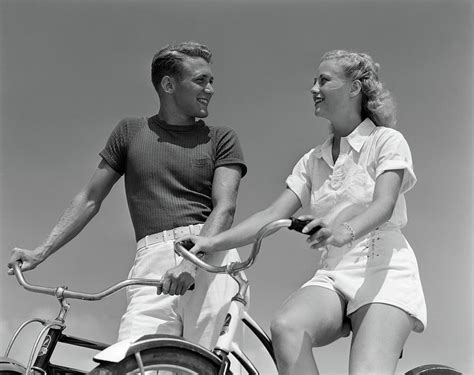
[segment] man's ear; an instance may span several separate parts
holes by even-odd
[[[174,80],[172,77],[166,75],[162,77],[161,83],[161,87],[165,93],[172,94],[174,91],[175,87]]]
[[[360,81],[361,80],[353,80],[351,86],[351,90],[350,95],[353,97],[357,96],[361,91],[362,87],[361,87],[362,85]]]

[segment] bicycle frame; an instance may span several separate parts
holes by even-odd
[[[96,350],[104,350],[108,345],[106,344],[80,338],[63,334],[62,332],[65,328],[65,317],[69,308],[69,304],[64,300],[60,300],[61,306],[59,315],[54,320],[50,321],[38,318],[31,319],[25,322],[17,329],[9,343],[5,352],[4,357],[8,356],[16,340],[23,329],[29,325],[36,322],[41,323],[44,327],[38,335],[30,354],[25,373],[29,373],[33,369],[41,373],[50,375],[53,374],[61,374],[65,373],[72,374],[86,374],[87,372],[74,368],[56,365],[49,362],[58,342]]]
[[[50,363],[50,359],[58,342],[100,351],[106,349],[110,345],[90,340],[66,335],[62,332],[66,328],[65,319],[70,307],[65,298],[71,298],[85,300],[100,300],[107,296],[112,294],[125,287],[132,285],[143,285],[159,287],[162,283],[158,280],[134,279],[130,279],[122,281],[98,293],[86,293],[71,291],[64,287],[59,287],[55,288],[33,285],[26,282],[21,270],[20,264],[18,263],[13,266],[14,273],[18,281],[26,290],[38,293],[51,295],[56,297],[60,304],[60,311],[57,317],[53,320],[48,320],[37,318],[32,319],[25,322],[17,329],[8,345],[1,363],[10,363],[15,369],[28,374],[33,370],[46,375],[75,374],[87,374],[87,372],[82,370],[71,368]],[[44,327],[38,335],[32,348],[26,368],[19,364],[7,358],[16,340],[23,329],[29,325],[36,322],[41,323]]]
[[[230,305],[223,327],[221,334],[213,350],[215,354],[224,359],[230,353],[236,358],[249,374],[259,374],[259,372],[250,360],[241,349],[238,343],[234,341],[235,334],[241,322],[243,322],[259,340],[264,345],[276,366],[275,358],[270,338],[268,336],[265,332],[252,318],[244,308],[245,307],[242,302],[233,300]]]
[[[210,272],[217,273],[228,273],[239,285],[239,292],[233,297],[219,337],[216,345],[212,352],[203,349],[178,337],[173,339],[176,345],[192,346],[217,363],[221,364],[220,374],[225,374],[229,365],[228,355],[232,354],[250,374],[259,374],[256,368],[234,340],[235,335],[241,321],[248,327],[265,347],[275,362],[271,341],[264,331],[251,317],[246,311],[248,282],[242,271],[251,266],[259,252],[262,239],[267,235],[283,227],[291,229],[302,230],[301,224],[295,226],[299,221],[295,219],[273,221],[259,231],[251,253],[248,259],[242,262],[236,262],[223,266],[213,266],[206,263],[187,251],[181,244],[177,243],[175,247],[176,251],[200,267]],[[13,371],[29,374],[32,369],[42,374],[51,375],[72,374],[87,374],[84,371],[51,364],[50,359],[58,342],[104,351],[110,347],[105,344],[66,335],[62,333],[66,326],[65,321],[69,306],[65,298],[72,298],[86,300],[99,300],[127,286],[134,285],[160,286],[160,280],[134,279],[124,280],[101,292],[94,294],[70,291],[65,287],[59,287],[55,288],[33,285],[26,282],[21,271],[20,264],[15,264],[13,269],[18,281],[26,290],[55,296],[60,303],[61,308],[57,318],[51,321],[40,319],[32,319],[26,322],[16,331],[8,345],[5,355],[7,357],[19,333],[28,325],[35,322],[39,322],[44,326],[34,343],[26,369],[14,361],[4,358],[0,359],[0,363],[13,365]],[[148,348],[158,348],[171,340],[165,335],[151,335],[151,337],[144,337],[136,342],[132,343],[125,354],[140,358],[140,350]],[[144,374],[143,365],[139,370]]]
[[[232,299],[220,335],[216,344],[212,351],[222,359],[224,366],[227,362],[227,357],[230,353],[236,358],[250,375],[259,375],[258,371],[251,361],[244,353],[234,339],[240,322],[244,323],[264,346],[276,365],[272,344],[270,339],[263,329],[252,318],[245,309],[248,302],[247,297],[248,282],[242,271],[252,266],[259,252],[263,238],[281,228],[286,227],[290,229],[300,230],[304,227],[303,223],[294,219],[282,219],[270,223],[261,228],[257,234],[250,254],[246,261],[232,263],[225,266],[214,266],[208,264],[187,250],[181,243],[177,242],[175,245],[176,252],[199,267],[209,272],[216,273],[227,273],[239,284],[239,291]],[[222,368],[220,373],[225,374],[226,368]]]

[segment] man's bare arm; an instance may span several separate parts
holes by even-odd
[[[22,268],[24,271],[32,269],[58,250],[80,233],[90,220],[97,214],[104,199],[108,194],[113,186],[120,177],[107,163],[102,160],[99,164],[91,179],[88,183],[74,198],[71,204],[65,211],[44,242],[39,246],[33,250],[18,248],[13,248],[10,260],[8,264],[10,268],[17,260],[23,263]]]

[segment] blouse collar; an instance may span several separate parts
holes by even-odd
[[[342,137],[340,141],[344,140],[347,141],[352,148],[359,153],[363,145],[367,139],[372,133],[377,126],[368,118],[366,118],[348,135],[346,137]],[[332,151],[333,135],[331,135],[321,146],[315,150],[315,155],[318,159],[326,155],[332,155]]]

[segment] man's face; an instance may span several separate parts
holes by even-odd
[[[188,57],[183,62],[182,76],[174,78],[175,84],[175,89],[173,93],[177,109],[180,113],[180,115],[191,118],[204,118],[208,116],[208,104],[214,92],[212,85],[214,80],[210,66],[204,59]]]

